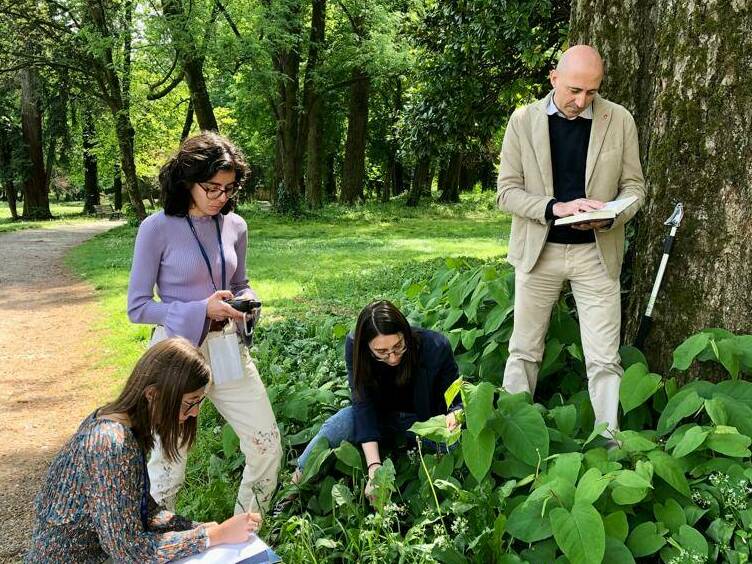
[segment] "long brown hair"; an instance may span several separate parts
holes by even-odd
[[[148,452],[154,447],[154,432],[159,436],[165,456],[172,461],[177,460],[180,447],[191,447],[196,435],[196,418],[192,417],[181,423],[179,417],[181,412],[183,395],[194,392],[210,382],[210,367],[198,349],[185,338],[176,337],[161,341],[145,352],[138,361],[118,398],[99,409],[99,415],[126,413],[130,419],[132,431],[140,445]],[[146,391],[152,385],[157,391],[150,405],[146,397]]]
[[[368,305],[360,312],[356,325],[353,346],[353,377],[354,389],[357,395],[365,388],[378,386],[374,374],[374,369],[378,361],[374,358],[369,346],[370,341],[380,335],[392,335],[402,333],[406,349],[397,368],[397,375],[396,382],[398,386],[403,386],[411,380],[416,370],[418,359],[419,339],[400,310],[389,301],[383,300],[374,302]]]

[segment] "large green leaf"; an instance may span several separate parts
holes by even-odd
[[[699,447],[705,440],[709,433],[710,432],[699,426],[694,426],[685,431],[682,438],[673,450],[673,456],[679,458],[688,455]]]
[[[679,530],[677,540],[682,547],[691,552],[701,555],[706,558],[708,557],[709,545],[702,533],[692,527],[686,525],[682,525]]]
[[[603,518],[605,531],[607,536],[618,540],[623,543],[625,542],[629,531],[629,527],[626,515],[623,511],[617,511]]]
[[[633,488],[652,488],[652,484],[641,475],[632,470],[624,469],[614,473],[615,477],[614,481],[617,485]]]
[[[499,305],[501,304],[495,306],[488,314],[485,320],[483,329],[485,334],[487,335],[492,333],[498,329],[513,310],[513,306],[509,305]]]
[[[676,348],[673,354],[673,362],[672,369],[685,370],[690,366],[692,362],[699,354],[703,352],[710,342],[711,336],[706,333],[699,333],[688,338]]]
[[[639,363],[648,366],[647,360],[642,351],[632,346],[627,345],[620,347],[619,351],[622,367],[626,370],[634,364]]]
[[[537,466],[540,461],[548,456],[549,444],[549,437],[548,430],[541,414],[531,405],[519,402],[514,409],[505,409],[499,420],[499,431],[504,445],[515,457],[532,466]],[[512,397],[508,396],[500,400],[502,406],[513,402]]]
[[[748,447],[752,444],[752,438],[745,435],[738,434],[738,432],[730,432],[722,431],[725,427],[719,426],[710,434],[705,443],[707,447],[716,452],[732,457],[749,457],[751,453]]]
[[[594,503],[599,498],[610,482],[609,478],[603,476],[598,468],[591,468],[581,477],[576,487],[575,502]]]
[[[633,556],[638,558],[651,555],[659,551],[665,545],[667,541],[662,535],[658,534],[657,527],[655,522],[644,522],[634,528],[627,539],[626,544]]]
[[[553,508],[550,515],[553,535],[558,545],[570,561],[585,564],[600,564],[605,553],[605,532],[601,516],[590,503],[576,502],[572,508],[571,512],[563,508]]]
[[[660,416],[657,427],[657,431],[659,435],[664,435],[673,429],[682,419],[695,413],[703,406],[704,402],[703,398],[699,396],[697,392],[691,389],[686,389],[679,392],[670,399]]]
[[[445,415],[438,415],[422,422],[417,422],[412,425],[409,430],[420,436],[436,442],[452,444],[458,440],[460,435],[460,429],[457,428],[453,431],[449,431],[447,427]]]
[[[363,471],[362,461],[360,451],[350,443],[344,440],[334,451],[336,457],[347,466],[351,468]]]
[[[741,367],[740,356],[740,352],[737,348],[737,343],[735,339],[731,338],[722,340],[717,343],[718,358],[720,362],[729,373],[733,379],[737,379]]]
[[[622,444],[622,448],[628,452],[632,453],[645,452],[655,449],[657,447],[656,443],[646,438],[636,431],[623,431],[618,433],[617,434],[617,438]]]
[[[549,468],[548,477],[553,478],[560,478],[574,485],[577,480],[582,463],[583,455],[577,451],[573,453],[564,453],[551,456],[553,460],[553,465]]]
[[[469,430],[462,430],[462,451],[466,465],[477,482],[481,482],[490,468],[493,459],[495,439],[495,435],[492,429],[486,428],[481,431],[476,437]]]
[[[644,403],[660,388],[662,377],[657,374],[649,373],[647,366],[640,363],[631,365],[624,373],[620,387],[620,403],[625,414]]]
[[[609,564],[635,564],[635,560],[630,551],[623,542],[607,535],[605,546],[605,554],[603,562]]]
[[[549,516],[550,510],[560,504],[566,507],[571,506],[575,492],[574,487],[564,480],[557,478],[542,485],[531,493],[525,500],[514,508],[507,521],[507,532],[513,537],[528,543],[536,542],[551,537],[552,531]]]
[[[657,503],[653,505],[653,510],[656,520],[662,522],[673,532],[678,532],[680,527],[687,524],[686,516],[682,507],[676,500],[670,498],[666,500],[665,504]]]
[[[552,409],[549,413],[554,419],[559,430],[565,435],[570,437],[573,435],[577,420],[577,410],[575,406],[571,404],[560,406],[558,406]]]
[[[655,450],[648,453],[648,458],[652,463],[656,474],[660,477],[680,493],[688,497],[690,496],[690,489],[681,464],[677,459],[660,450]]]
[[[468,383],[463,384],[462,392],[467,428],[473,436],[477,437],[486,426],[487,422],[494,412],[493,403],[495,389],[493,385],[488,382],[482,382],[476,386]]]

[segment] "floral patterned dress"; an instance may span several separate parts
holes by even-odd
[[[109,419],[97,418],[95,412],[85,419],[74,436],[65,445],[52,463],[45,482],[35,504],[36,516],[31,548],[25,562],[64,563],[99,563],[111,557],[114,562],[166,562],[195,554],[208,548],[208,536],[204,527],[160,508],[145,489],[144,453],[130,429],[122,424]]]

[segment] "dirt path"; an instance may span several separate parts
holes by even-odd
[[[25,230],[0,235],[0,396],[0,562],[19,562],[26,551],[31,531],[33,501],[52,457],[83,419],[101,401],[102,387],[96,384],[107,376],[105,369],[97,368],[96,336],[93,326],[98,312],[92,287],[73,276],[62,263],[65,252],[89,238],[116,226],[118,222],[96,221],[44,229]]]

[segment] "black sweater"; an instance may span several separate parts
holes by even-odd
[[[433,416],[448,413],[443,393],[458,376],[458,368],[454,358],[451,345],[446,337],[440,333],[431,330],[413,327],[419,339],[418,360],[417,370],[412,379],[404,388],[405,392],[413,396],[409,398],[394,398],[395,387],[389,385],[373,389],[362,389],[359,394],[354,393],[353,380],[353,334],[348,335],[345,347],[345,357],[354,413],[355,443],[362,443],[380,440],[379,419],[412,405],[419,421],[426,420]],[[459,394],[452,406],[460,405]],[[388,371],[382,374],[388,376]]]
[[[571,120],[553,114],[549,116],[549,133],[551,153],[554,193],[555,199],[560,202],[567,202],[580,198],[586,198],[585,181],[586,163],[592,120],[579,117]],[[593,230],[580,231],[568,226],[552,226],[547,237],[548,242],[572,244],[591,243],[595,241]]]

